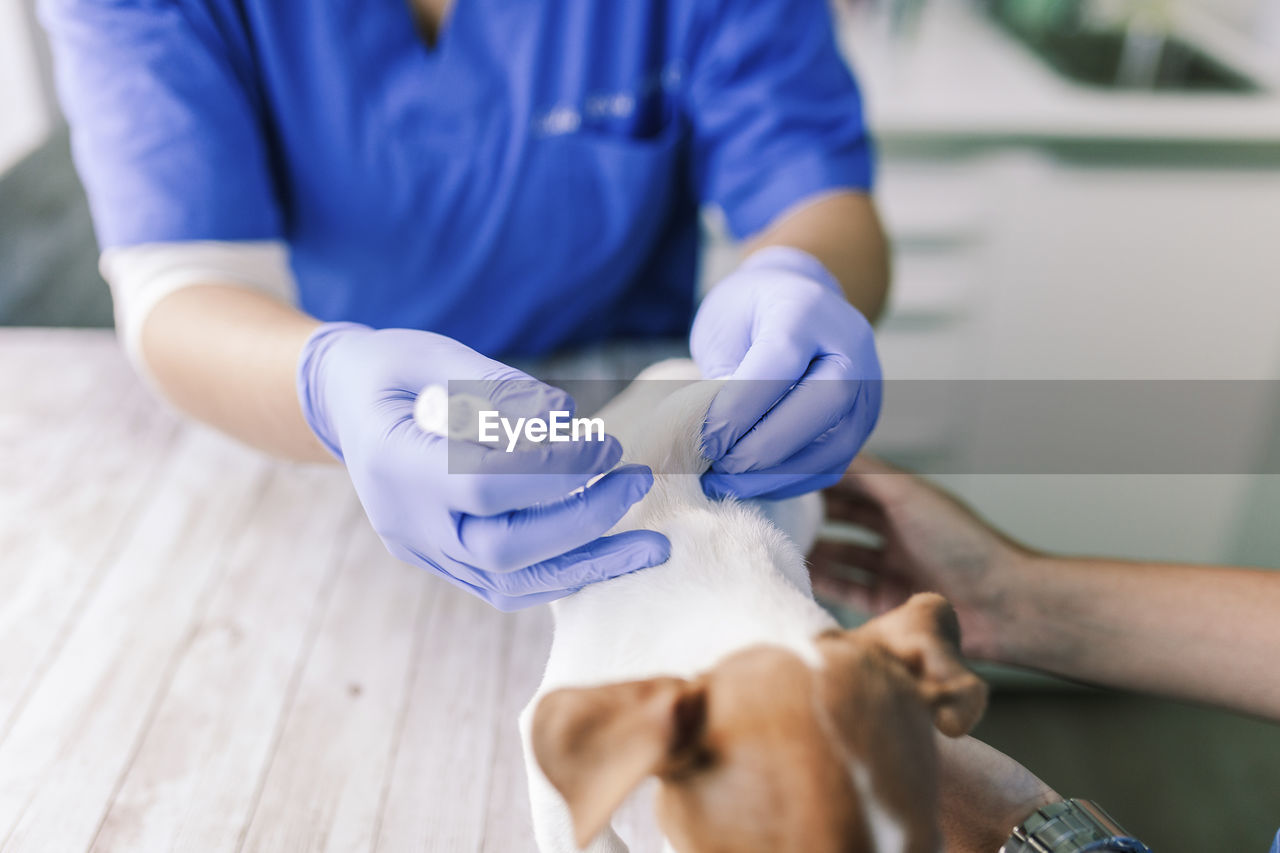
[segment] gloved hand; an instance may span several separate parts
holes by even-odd
[[[569,494],[617,463],[622,453],[618,440],[546,442],[518,452],[445,438],[422,430],[413,419],[416,395],[425,385],[453,380],[481,380],[494,409],[509,417],[547,417],[550,410],[574,411],[569,395],[488,358],[451,339],[427,332],[397,329],[376,331],[354,323],[332,323],[321,326],[306,342],[298,365],[298,390],[305,418],[317,436],[345,465],[373,527],[392,554],[409,563],[429,569],[505,612],[555,600],[585,585],[661,563],[669,556],[667,538],[646,529],[603,536],[652,485],[652,472],[640,465],[621,466],[577,494]]]
[[[694,319],[690,341],[692,355],[705,378],[730,378],[712,402],[703,429],[703,450],[713,465],[701,480],[708,496],[783,498],[833,485],[867,439],[878,417],[882,398],[881,370],[869,321],[845,299],[838,283],[815,257],[796,249],[774,246],[755,253],[707,294]]]

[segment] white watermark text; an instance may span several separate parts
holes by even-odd
[[[480,410],[478,414],[478,438],[481,443],[489,444],[499,443],[502,439],[499,428],[507,441],[506,452],[513,452],[522,439],[531,445],[544,442],[593,441],[603,441],[605,437],[604,421],[600,418],[573,418],[568,411],[551,411],[547,420],[539,417],[510,419],[502,416],[495,410]]]

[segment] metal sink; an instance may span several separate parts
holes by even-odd
[[[1245,93],[1261,91],[1258,84],[1178,36],[1086,28],[1070,15],[1036,19],[1026,15],[1026,0],[988,0],[993,19],[1064,77],[1087,85],[1110,89],[1175,91],[1210,93]]]

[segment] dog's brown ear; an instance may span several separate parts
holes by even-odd
[[[955,738],[967,733],[977,724],[986,708],[987,685],[968,668],[961,654],[959,625],[954,610],[946,599],[934,593],[918,593],[900,606],[868,622],[859,631],[874,638],[899,659],[916,678],[921,696],[933,711],[935,725],[944,734]]]
[[[675,769],[697,749],[706,721],[706,688],[682,679],[666,677],[587,688],[565,688],[548,693],[535,708],[531,736],[533,752],[546,777],[564,798],[571,812],[578,846],[585,847],[605,826],[629,793],[647,776]]]

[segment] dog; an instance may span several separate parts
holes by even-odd
[[[853,630],[844,630],[814,601],[803,556],[818,531],[822,507],[816,494],[781,502],[714,501],[703,496],[698,477],[709,465],[700,453],[702,423],[720,382],[700,381],[692,361],[653,365],[599,414],[623,445],[624,461],[648,464],[656,475],[651,490],[612,531],[644,528],[661,531],[671,542],[668,562],[585,588],[552,605],[556,629],[543,681],[520,717],[536,842],[541,853],[626,853],[627,847],[610,825],[613,813],[648,776],[658,778],[657,818],[669,853],[933,853],[942,848],[936,813],[935,729],[953,738],[970,732],[985,708],[986,685],[963,664],[955,615],[942,597],[925,593]]]

